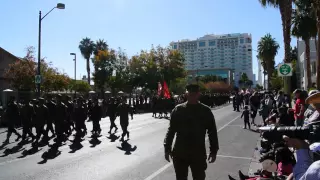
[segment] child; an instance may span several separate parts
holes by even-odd
[[[249,117],[250,113],[248,109],[248,106],[245,106],[245,108],[241,116],[241,118],[244,117],[244,127],[242,128],[246,129],[246,125],[248,125],[249,129],[251,129],[249,121]]]
[[[278,166],[277,173],[278,171],[278,176],[289,176],[293,171],[293,166],[294,166],[296,162],[295,161],[294,154],[290,151],[288,147],[279,147],[281,148],[277,148],[275,154],[275,160]]]

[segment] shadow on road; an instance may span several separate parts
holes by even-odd
[[[43,160],[37,163],[40,164],[45,164],[48,160],[53,159],[59,156],[60,154],[61,156],[61,151],[59,151],[59,148],[60,144],[59,146],[57,143],[53,144],[49,150],[43,153],[41,157],[42,157]]]
[[[18,143],[17,145],[11,148],[5,149],[6,150],[2,153],[4,154],[0,156],[1,157],[5,157],[11,154],[17,153],[24,150],[23,145],[23,143]]]
[[[100,135],[93,134],[91,137],[91,140],[88,142],[92,145],[89,147],[93,148],[100,144],[101,142],[98,138],[102,136]]]
[[[112,133],[108,136],[107,137],[109,140],[110,138],[110,142],[114,142],[121,137],[119,136],[118,136],[114,133]]]
[[[80,138],[82,137],[76,136],[75,135],[75,139],[74,139],[72,144],[70,145],[69,146],[71,150],[69,153],[74,153],[84,147],[83,146],[83,145],[80,143],[84,140]]]
[[[121,144],[121,147],[118,146],[117,148],[123,151],[125,151],[125,155],[131,155],[131,153],[135,151],[137,148],[137,146],[135,145],[133,146],[127,142],[129,141],[127,139],[125,142],[124,140]]]
[[[22,156],[16,157],[20,159],[24,158],[29,155],[32,155],[42,150],[42,148],[34,147],[32,147],[32,148],[28,150],[24,150],[21,155]]]

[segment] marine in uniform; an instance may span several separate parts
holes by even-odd
[[[209,163],[213,163],[216,159],[218,149],[219,149],[217,132],[215,120],[211,110],[209,107],[203,104],[198,101],[200,96],[199,86],[195,84],[191,84],[187,86],[187,102],[177,105],[173,110],[171,114],[171,118],[164,142],[165,155],[165,159],[170,162],[170,157],[172,158],[177,180],[187,180],[188,172],[188,168],[191,168],[193,179],[198,180],[205,180],[205,171],[207,167],[207,163],[206,161],[207,157],[205,143],[205,137],[208,133],[210,145],[210,153],[208,159]],[[172,151],[172,144],[175,134],[176,138],[174,146]]]
[[[119,104],[117,108],[117,112],[120,117],[120,124],[123,132],[122,135],[121,141],[125,141],[124,140],[125,135],[127,135],[127,139],[129,139],[129,133],[128,129],[129,121],[129,114],[131,114],[131,120],[133,119],[133,115],[131,107],[126,103],[126,98],[123,98],[122,101],[123,102]]]
[[[12,133],[16,134],[19,137],[15,140],[18,141],[22,136],[16,131],[15,127],[15,123],[20,117],[19,107],[15,101],[15,97],[13,96],[9,98],[11,99],[10,100],[7,106],[7,108],[5,112],[5,116],[7,119],[7,127],[8,125],[7,137],[5,141],[5,143],[9,143],[9,139],[10,139]]]

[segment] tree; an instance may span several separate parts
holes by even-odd
[[[36,73],[36,67],[34,54],[35,48],[30,46],[26,48],[27,53],[26,56],[22,59],[15,62],[9,65],[8,69],[5,70],[5,72],[4,76],[9,80],[11,87],[16,88],[14,89],[25,91],[29,91],[34,90],[35,86],[35,82],[34,81]]]
[[[31,47],[27,47],[27,54],[24,58],[9,65],[9,68],[5,70],[5,75],[9,80],[12,87],[20,91],[35,91],[35,85],[36,65],[34,53],[34,47],[30,46]],[[68,85],[71,79],[65,74],[59,72],[57,68],[54,68],[50,62],[49,63],[42,59],[41,62],[41,73],[42,77],[41,88],[43,92],[57,91],[64,90],[68,89]]]
[[[101,50],[107,50],[109,46],[108,45],[106,41],[103,40],[105,39],[99,39],[99,41],[98,39],[94,45],[94,54],[97,55],[98,51]]]
[[[320,74],[320,48],[319,50],[320,45],[320,41],[319,37],[320,33],[320,1],[318,0],[312,0],[311,3],[312,11],[314,14],[316,18],[317,24],[316,22],[317,28],[317,33],[318,35],[316,40],[317,40],[316,48],[317,52],[317,74]],[[320,86],[320,76],[317,76],[316,79],[316,83],[318,89]]]
[[[41,74],[43,78],[42,79],[41,88],[43,92],[47,93],[51,91],[63,91],[69,89],[69,84],[71,81],[67,74],[59,72],[59,70],[53,66],[51,62],[47,62],[43,59],[42,61],[41,59]]]
[[[94,42],[89,38],[87,37],[85,38],[80,41],[79,48],[83,57],[85,58],[86,62],[87,75],[88,80],[88,84],[90,84],[90,79],[91,81],[90,76],[91,78],[90,73],[90,58],[94,50],[95,44],[94,46]]]
[[[285,55],[284,62],[290,63],[290,55],[291,31],[292,11],[293,0],[259,0],[259,1],[263,7],[265,7],[270,6],[274,8],[278,8],[280,12],[282,24],[283,35]],[[285,92],[289,94],[291,90],[291,86],[290,77],[286,77],[285,79],[284,77],[285,83]],[[319,24],[319,29],[320,27],[320,22]],[[319,85],[320,83],[320,78],[319,80]],[[319,65],[319,69],[320,71],[320,67]],[[319,0],[314,0],[317,1]]]
[[[246,87],[247,85],[250,89],[253,85],[253,81],[252,80],[248,80],[246,83]]]
[[[297,9],[294,11],[293,22],[292,35],[296,36],[298,38],[302,38],[302,39],[305,43],[305,58],[306,62],[307,80],[307,86],[308,90],[312,85],[311,76],[310,54],[310,40],[312,37],[316,37],[317,33],[316,19],[313,13],[312,14],[311,1],[313,0],[296,0],[295,4],[296,4]]]
[[[183,54],[178,51],[167,48],[163,48],[159,46],[156,48],[152,47],[150,51],[142,51],[137,55],[132,57],[129,62],[129,70],[133,73],[134,81],[136,85],[141,87],[145,87],[154,91],[157,87],[158,82],[166,81],[169,87],[171,82],[176,79],[181,78],[186,78],[186,72],[184,68],[184,62],[185,60]]]
[[[248,83],[249,79],[246,73],[242,73],[239,81],[239,85],[242,86],[249,86]]]
[[[263,90],[263,86],[262,86],[258,84],[257,84],[255,89],[258,90]]]
[[[86,82],[81,80],[76,80],[78,81],[72,81],[70,89],[77,92],[84,94],[88,93],[91,89],[90,85]]]
[[[169,88],[171,92],[172,91],[175,94],[181,94],[185,93],[187,84],[187,82],[186,78],[178,78],[176,79],[171,81]]]
[[[104,91],[106,86],[106,84],[111,76],[114,68],[114,64],[116,60],[116,54],[115,50],[111,49],[106,49],[108,50],[98,50],[97,56],[96,54],[92,60],[94,65],[95,72],[94,70],[93,76],[94,80],[94,86],[98,89],[99,89],[102,95],[104,95]]]
[[[268,79],[268,87],[270,87],[269,81],[272,75],[274,69],[275,63],[275,57],[277,54],[280,47],[279,45],[273,37],[269,34],[268,34],[263,37],[262,37],[258,43],[258,56],[260,60],[265,67],[264,66],[264,70],[266,70]]]

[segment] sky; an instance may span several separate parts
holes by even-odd
[[[73,57],[69,55],[72,52],[77,54],[77,79],[86,74],[86,68],[85,61],[78,48],[80,42],[82,38],[88,37],[95,41],[99,39],[104,39],[110,47],[116,49],[120,47],[130,56],[137,54],[141,49],[146,50],[150,49],[152,45],[168,46],[170,42],[185,39],[195,39],[204,35],[209,34],[252,33],[252,46],[254,51],[257,47],[257,43],[262,36],[269,33],[277,40],[280,45],[279,53],[276,57],[276,64],[282,61],[284,56],[282,29],[279,10],[271,7],[263,8],[257,0],[151,0],[55,0],[0,0],[0,46],[16,56],[21,57],[26,56],[26,46],[33,46],[38,50],[38,23],[39,11],[41,10],[43,15],[52,9],[58,3],[64,3],[66,7],[64,10],[56,9],[42,20],[42,39],[41,54],[56,67],[74,78],[74,66]],[[256,52],[253,51],[253,73],[257,73],[257,65]],[[292,45],[296,45],[296,40],[292,38]]]

